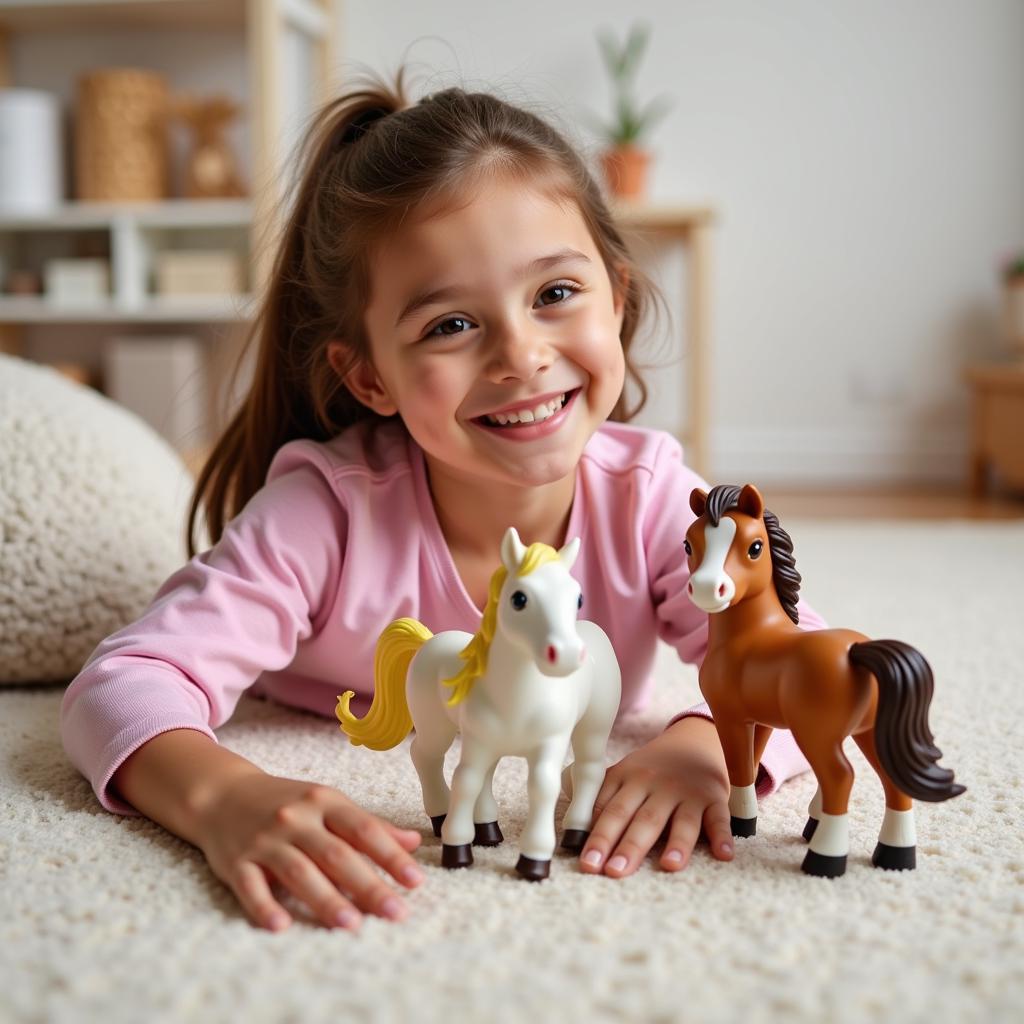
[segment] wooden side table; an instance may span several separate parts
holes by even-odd
[[[667,238],[683,244],[687,252],[686,278],[683,283],[687,312],[683,350],[688,359],[685,403],[687,422],[679,438],[686,450],[686,464],[706,477],[710,474],[709,457],[709,409],[711,325],[711,234],[716,212],[709,206],[661,206],[620,202],[612,206],[614,218],[624,234],[653,239]]]
[[[973,421],[970,460],[970,477],[972,493],[976,498],[985,495],[993,468],[1011,488],[1024,490],[1024,363],[971,367],[966,374],[973,393]]]

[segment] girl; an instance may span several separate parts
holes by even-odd
[[[449,89],[409,105],[399,75],[394,89],[374,84],[330,104],[307,145],[305,168],[257,326],[258,360],[251,390],[199,476],[189,521],[190,562],[165,583],[142,618],[101,643],[67,692],[61,712],[64,747],[110,811],[146,815],[200,848],[256,925],[279,930],[291,921],[270,883],[292,893],[328,925],[356,929],[364,912],[400,920],[407,911],[399,889],[383,880],[372,861],[407,889],[424,878],[411,855],[421,838],[375,817],[333,788],[271,776],[213,741],[246,688],[332,717],[337,693],[353,688],[368,706],[375,639],[392,619],[411,615],[431,628],[476,631],[505,528],[514,524],[523,538],[560,547],[569,535],[583,538],[575,573],[584,590],[587,614],[610,634],[623,670],[623,711],[644,704],[658,635],[692,663],[703,657],[707,621],[686,596],[688,494],[701,479],[683,466],[679,446],[665,434],[622,425],[632,414],[622,399],[631,343],[652,295],[579,156],[544,122],[491,96]],[[621,878],[633,872],[664,831],[667,838],[659,865],[670,872],[685,867],[702,827],[717,859],[731,859],[727,778],[715,728],[697,707],[610,769],[598,799],[592,833],[581,855],[582,870]],[[776,735],[763,757],[762,789],[770,789],[805,766],[788,735]],[[194,540],[201,511],[216,544],[196,557]]]

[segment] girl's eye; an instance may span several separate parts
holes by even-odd
[[[580,289],[564,281],[554,285],[550,285],[538,296],[537,303],[540,306],[553,306],[570,298],[576,293],[580,291]]]
[[[428,337],[450,336],[461,333],[469,329],[472,325],[468,319],[461,317],[453,317],[441,322],[427,332]],[[452,325],[461,325],[453,328]]]

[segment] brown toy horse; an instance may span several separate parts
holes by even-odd
[[[756,830],[755,774],[772,728],[789,728],[819,782],[803,837],[811,840],[802,867],[807,874],[834,877],[844,874],[848,850],[848,802],[855,774],[841,747],[850,734],[879,776],[885,792],[886,810],[872,864],[889,870],[915,867],[915,836],[912,799],[939,802],[959,795],[965,788],[953,782],[953,772],[937,765],[942,752],[934,746],[927,719],[934,683],[929,664],[915,648],[896,640],[872,640],[850,629],[800,630],[796,605],[801,578],[795,567],[792,542],[753,485],[693,489],[689,504],[698,517],[687,532],[685,546],[691,572],[688,596],[709,615],[708,649],[698,676],[722,743],[731,784],[730,811],[734,836],[753,836]]]

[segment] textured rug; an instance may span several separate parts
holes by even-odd
[[[850,757],[859,772],[851,809],[851,857],[846,877],[829,881],[802,876],[800,833],[815,782],[806,774],[762,803],[757,838],[740,842],[734,863],[717,863],[701,847],[686,872],[669,875],[648,864],[626,881],[584,876],[563,856],[543,884],[522,883],[512,871],[524,810],[522,762],[506,761],[495,779],[507,844],[477,851],[472,871],[446,872],[424,818],[407,748],[381,754],[346,746],[334,723],[247,698],[220,740],[272,772],[339,785],[402,826],[421,828],[426,838],[418,856],[428,881],[409,897],[412,915],[401,925],[368,918],[357,937],[300,921],[280,935],[254,930],[194,849],[148,822],[107,815],[65,759],[56,735],[59,689],[22,687],[0,690],[0,755],[3,764],[0,833],[0,1021],[521,1021],[989,1021],[1018,1020],[1024,993],[1024,850],[1020,748],[1024,733],[1023,523],[789,522],[807,598],[834,624],[909,641],[924,650],[937,674],[932,731],[968,793],[944,805],[918,805],[918,871],[898,873],[876,871],[868,863],[882,813],[881,789],[851,742]],[[661,728],[668,715],[697,696],[696,673],[661,651],[656,703],[618,726],[610,754],[616,758]]]

